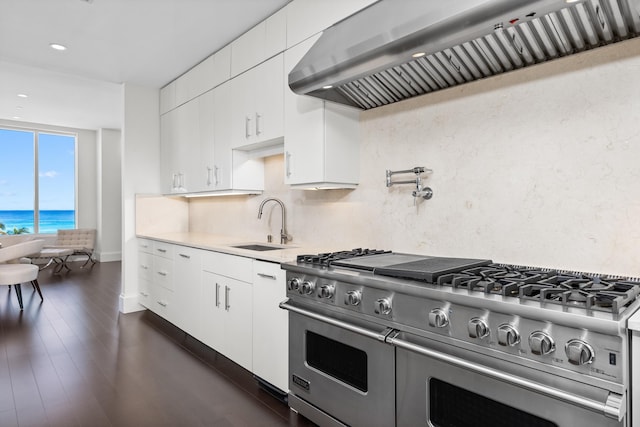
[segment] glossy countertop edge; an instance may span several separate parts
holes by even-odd
[[[249,250],[233,247],[233,245],[255,244],[266,245],[279,245],[272,243],[260,242],[253,240],[249,240],[233,236],[216,235],[207,233],[181,232],[172,232],[170,233],[136,234],[138,238],[148,239],[195,248],[245,257],[263,261],[278,263],[292,262],[296,260],[296,256],[304,254],[314,254],[339,250],[343,250],[345,248],[340,249],[314,246],[308,245],[299,245],[295,243],[286,244],[286,248],[276,250],[264,251]]]

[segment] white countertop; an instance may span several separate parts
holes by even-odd
[[[306,254],[314,254],[345,249],[326,248],[314,247],[307,245],[297,245],[293,243],[285,245],[270,243],[244,240],[238,237],[217,235],[205,233],[181,232],[172,232],[168,233],[162,233],[138,234],[137,237],[149,239],[201,249],[214,251],[266,261],[279,263],[295,261],[297,255]],[[283,249],[260,251],[237,248],[234,245],[256,244],[265,245],[282,246]]]

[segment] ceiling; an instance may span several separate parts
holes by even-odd
[[[282,7],[291,0],[0,0],[0,119],[86,129],[120,128],[122,115],[122,82],[148,87],[160,88]],[[68,46],[66,51],[56,51],[50,48],[50,42]],[[18,98],[18,93],[27,94],[28,98]]]

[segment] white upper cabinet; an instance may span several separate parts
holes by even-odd
[[[230,45],[226,47],[205,59],[176,80],[176,104],[180,105],[194,98],[219,85],[230,78],[231,56],[231,50]]]
[[[286,47],[289,48],[317,33],[325,29],[369,5],[376,2],[378,0],[294,0],[285,7],[286,13],[287,38]]]
[[[230,122],[232,129],[232,148],[249,149],[255,148],[262,144],[269,143],[283,136],[283,108],[284,88],[283,55],[279,54],[231,80],[233,96],[231,103],[232,117]]]
[[[171,110],[177,106],[176,99],[176,81],[174,80],[160,90],[160,114],[163,114]]]
[[[295,187],[312,188],[354,188],[359,179],[359,110],[325,101],[317,98],[295,94],[287,85],[285,92],[284,112],[285,121],[284,140],[285,162],[285,183]],[[298,62],[315,42],[319,36],[315,36],[285,51],[285,79],[289,72]]]
[[[236,76],[284,50],[286,46],[286,11],[282,9],[257,25],[231,43],[231,77]]]

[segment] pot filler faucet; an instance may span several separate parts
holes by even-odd
[[[281,244],[286,244],[290,237],[287,233],[285,224],[286,214],[284,203],[280,200],[276,198],[267,198],[261,202],[259,207],[258,218],[259,220],[262,216],[263,208],[266,203],[273,201],[279,204],[281,208],[282,214],[282,223],[280,233],[281,240],[280,241]]]

